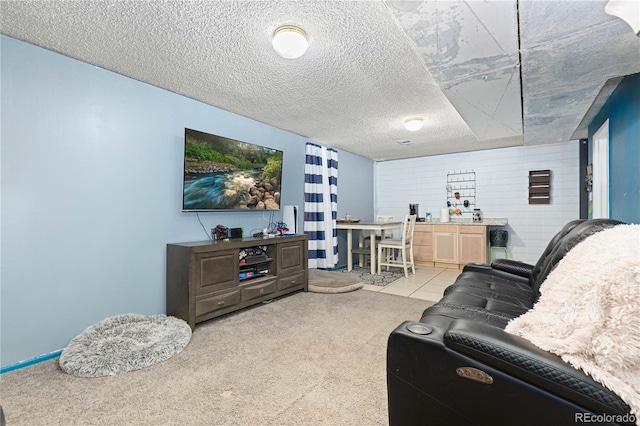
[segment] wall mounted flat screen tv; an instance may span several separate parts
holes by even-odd
[[[183,188],[183,212],[223,211],[279,210],[282,173],[283,152],[278,150],[185,128]]]

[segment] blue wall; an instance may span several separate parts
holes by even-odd
[[[0,355],[2,367],[66,347],[69,340],[87,327],[107,317],[124,313],[156,314],[165,312],[165,243],[201,240],[208,238],[194,213],[181,213],[182,158],[185,127],[284,150],[282,204],[304,205],[304,137],[278,129],[1,35],[1,232]],[[339,181],[339,215],[358,209],[373,212],[372,189],[352,185],[348,177],[357,175],[372,187],[374,162],[340,150],[339,168],[347,171]],[[266,227],[268,215],[258,212],[203,213],[199,216],[207,230],[218,224],[249,229]]]
[[[629,223],[640,223],[640,72],[624,78],[617,87],[589,126],[589,148],[591,152],[593,135],[605,121],[609,118],[610,156],[610,217]]]

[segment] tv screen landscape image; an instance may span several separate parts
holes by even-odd
[[[279,210],[281,184],[283,151],[185,128],[183,194],[183,212],[211,211]]]

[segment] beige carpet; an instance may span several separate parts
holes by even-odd
[[[0,403],[5,411],[8,425],[303,425],[387,425],[386,374],[386,343],[389,333],[405,319],[418,319],[430,302],[363,290],[337,294],[298,293],[199,325],[184,351],[168,360],[150,367],[116,376],[90,379],[71,376],[60,370],[56,359],[0,376]]]

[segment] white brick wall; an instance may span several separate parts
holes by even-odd
[[[462,170],[472,170],[476,172],[476,191],[477,207],[482,210],[484,217],[507,218],[509,235],[508,247],[511,258],[534,264],[551,238],[567,222],[579,217],[579,153],[577,140],[564,144],[544,145],[533,147],[517,147],[381,162],[375,164],[375,199],[374,208],[376,214],[394,214],[398,219],[408,213],[410,203],[418,203],[420,216],[430,211],[435,219],[439,218],[441,207],[446,207],[446,193],[447,173]],[[548,169],[552,170],[551,205],[528,205],[528,176],[529,170]]]

